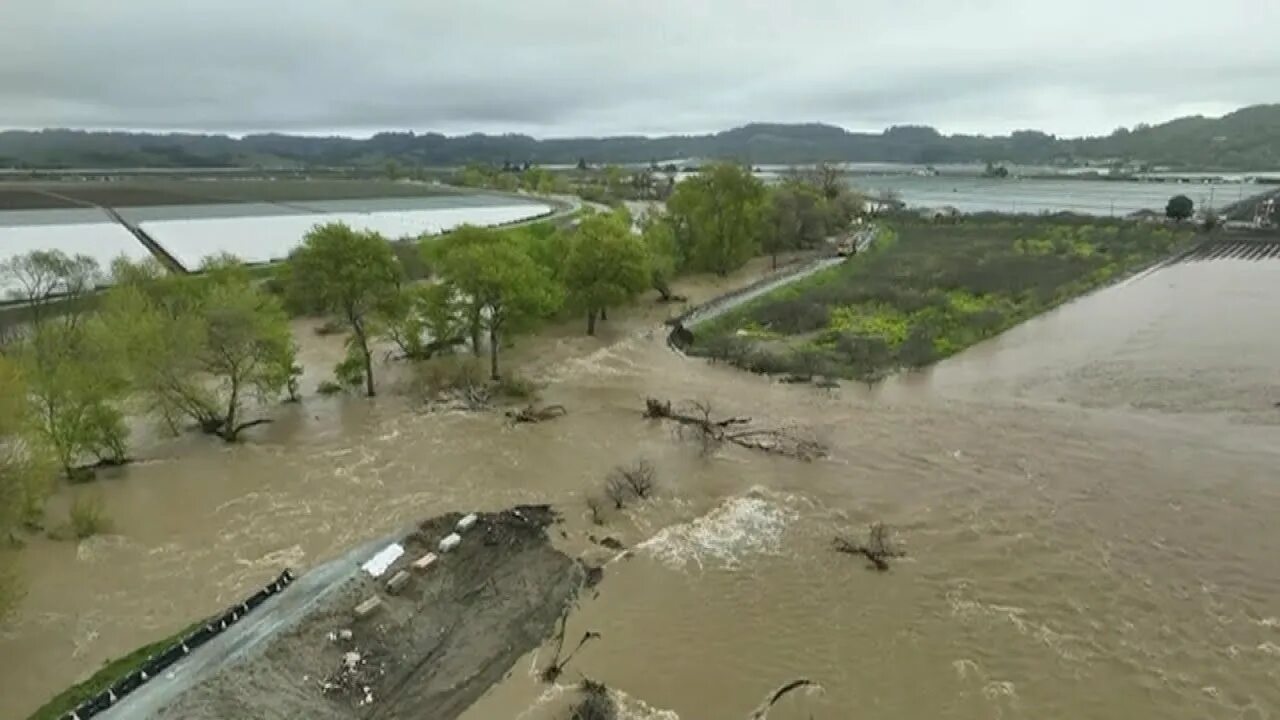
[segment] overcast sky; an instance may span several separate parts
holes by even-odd
[[[366,135],[380,130],[522,132],[543,136],[697,132],[723,129],[751,121],[820,121],[862,131],[909,123],[929,124],[948,132],[1001,133],[1020,128],[1038,128],[1061,135],[1095,134],[1188,114],[1218,115],[1247,104],[1280,101],[1280,0],[709,0],[0,0],[0,126],[192,130],[238,133],[265,130]]]

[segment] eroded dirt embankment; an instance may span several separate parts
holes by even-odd
[[[450,533],[461,516],[455,513],[427,520],[403,542],[406,552],[376,581],[361,571],[325,597],[305,619],[270,640],[259,652],[221,669],[154,716],[173,720],[264,719],[430,718],[440,720],[455,718],[509,671],[518,658],[540,645],[554,630],[555,623],[574,598],[586,575],[580,565],[551,546],[545,529],[556,520],[547,507],[522,507],[500,513],[481,515],[476,525],[464,533],[461,545],[425,570],[411,569],[413,561],[436,549],[439,540]],[[366,617],[356,619],[353,607],[376,594],[384,604]],[[392,594],[385,583],[400,570],[409,570],[409,583]]]

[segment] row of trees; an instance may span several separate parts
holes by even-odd
[[[338,224],[315,227],[283,266],[281,286],[292,309],[336,316],[348,329],[348,358],[336,369],[339,379],[375,395],[374,345],[381,337],[393,341],[409,358],[427,357],[445,347],[466,343],[479,355],[487,339],[491,376],[500,377],[499,352],[508,338],[563,310],[582,313],[590,335],[608,312],[651,286],[669,298],[671,280],[679,273],[705,271],[727,274],[763,249],[773,252],[812,246],[848,223],[859,208],[832,173],[821,168],[767,190],[746,168],[717,164],[676,187],[667,213],[650,216],[638,234],[625,210],[585,215],[572,230],[544,224],[506,230],[463,227],[444,239],[422,240],[420,251],[434,278],[427,283],[410,283],[386,238]],[[106,272],[90,258],[40,251],[9,260],[0,269],[28,309],[25,331],[3,351],[24,380],[31,417],[42,442],[68,477],[82,474],[86,465],[127,461],[126,414],[157,416],[175,431],[189,425],[232,442],[264,419],[250,414],[254,401],[266,402],[297,391],[295,349],[282,299],[231,257],[211,258],[197,275],[169,274],[157,262],[131,263],[120,259]],[[93,293],[109,278],[113,287],[100,296]]]
[[[96,464],[121,464],[128,459],[126,414],[157,416],[176,431],[189,424],[233,442],[247,428],[265,421],[244,416],[250,400],[276,397],[291,385],[296,373],[293,342],[283,305],[232,258],[211,258],[200,275],[172,275],[153,261],[135,263],[119,259],[108,272],[114,287],[100,296],[93,293],[109,276],[90,257],[69,257],[58,251],[39,251],[4,262],[0,272],[11,280],[28,316],[22,330],[2,348],[14,378],[21,377],[26,427],[34,433],[25,447],[38,453],[46,451],[69,478],[81,478]]]

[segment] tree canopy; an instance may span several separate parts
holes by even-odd
[[[18,365],[0,355],[0,622],[4,621],[15,606],[20,596],[20,584],[10,565],[11,555],[8,551],[9,542],[19,525],[35,518],[48,490],[48,476],[43,445],[36,431],[28,402],[27,387]]]
[[[643,239],[631,232],[629,218],[623,213],[598,213],[585,218],[576,229],[565,264],[565,281],[570,301],[574,307],[587,313],[587,334],[594,335],[596,320],[608,307],[624,303],[649,286],[651,278],[649,273],[648,256]]]
[[[519,234],[471,226],[465,226],[454,231],[445,241],[428,246],[428,252],[434,255],[441,280],[456,289],[462,306],[460,314],[468,324],[474,340],[481,330],[488,332],[491,377],[500,378],[499,357],[500,345],[506,335],[523,330],[530,323],[555,311],[563,300],[561,288],[554,283],[546,270],[532,259]]]
[[[1166,207],[1166,214],[1169,218],[1179,222],[1192,217],[1194,210],[1194,202],[1187,195],[1178,195],[1171,198]]]
[[[714,272],[722,276],[741,266],[760,249],[760,224],[765,196],[764,186],[744,167],[725,163],[712,166],[679,184],[668,202],[668,209],[677,229],[677,243],[682,246],[682,255],[686,269]]]
[[[224,259],[207,266],[203,275],[190,277],[170,275],[149,278],[137,273],[108,293],[104,319],[125,358],[132,385],[174,431],[184,418],[194,422],[205,432],[218,435],[228,442],[236,441],[244,430],[268,420],[244,418],[246,399],[273,400],[286,389],[294,367],[295,347],[286,316],[279,300],[256,285],[241,266]]]
[[[396,301],[403,275],[400,264],[386,239],[375,232],[354,230],[341,222],[316,226],[304,238],[303,244],[290,255],[286,268],[286,275],[291,294],[301,306],[336,314],[348,327],[352,334],[349,342],[352,358],[361,367],[367,396],[373,397],[376,391],[370,341],[376,330],[369,325],[379,308]]]

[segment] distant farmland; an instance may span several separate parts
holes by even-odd
[[[219,178],[215,179],[132,179],[117,181],[20,181],[0,182],[0,210],[57,209],[96,206],[122,208],[155,206],[248,203],[281,203],[357,199],[429,197],[453,194],[451,189],[439,186],[371,180],[244,180]]]

